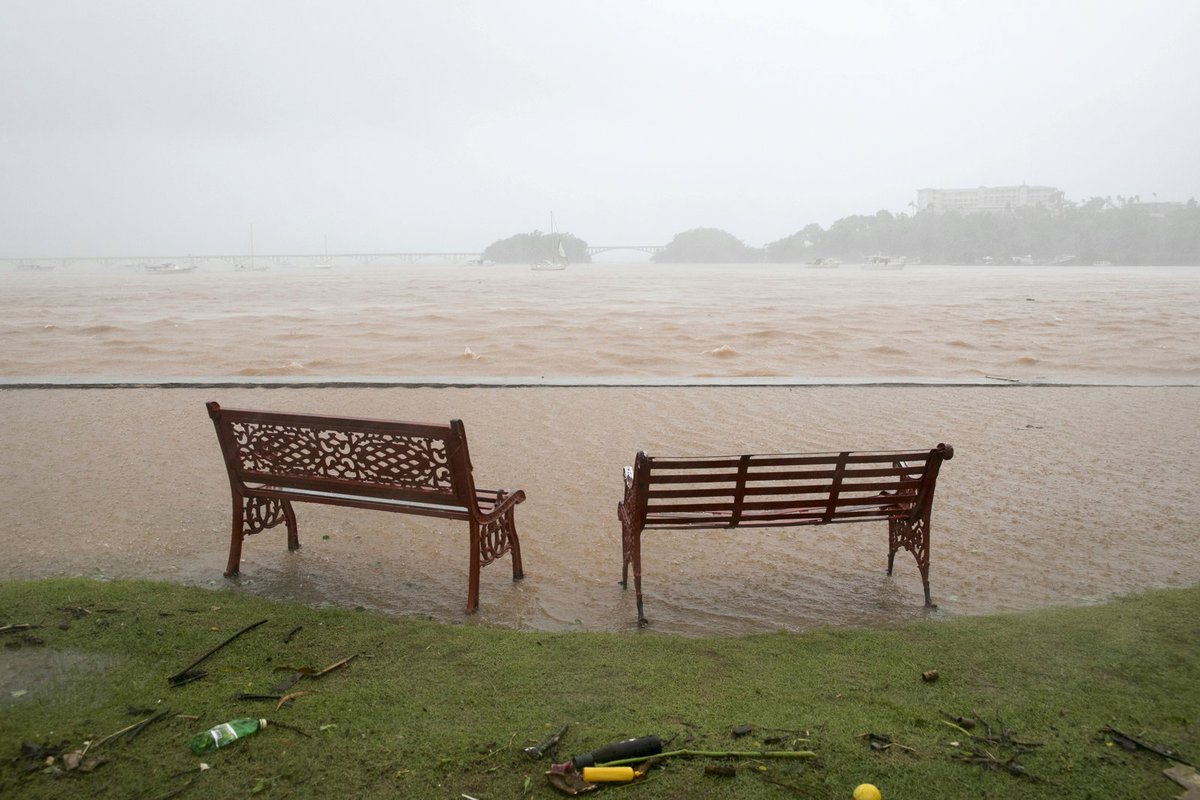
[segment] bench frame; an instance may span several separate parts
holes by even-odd
[[[884,520],[889,524],[887,575],[892,575],[895,554],[901,547],[913,553],[922,579],[926,607],[935,607],[931,601],[929,578],[929,533],[933,495],[941,463],[954,457],[952,445],[940,444],[931,450],[875,451],[687,457],[652,457],[640,450],[633,466],[624,468],[624,496],[617,509],[622,528],[622,587],[627,588],[629,567],[633,567],[639,625],[645,625],[641,579],[641,534],[644,529],[696,530],[759,527],[784,527]]]
[[[470,534],[467,614],[478,608],[480,569],[511,552],[514,581],[523,578],[519,540],[515,529],[514,508],[526,498],[522,490],[488,490],[475,488],[464,426],[460,420],[451,420],[448,425],[221,408],[215,401],[205,404],[218,436],[232,492],[232,531],[225,577],[238,576],[243,538],[286,523],[288,550],[300,548],[292,502],[307,502],[469,521]]]

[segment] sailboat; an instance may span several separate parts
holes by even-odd
[[[234,271],[264,271],[268,269],[268,265],[257,265],[255,261],[254,232],[253,224],[251,227],[249,263],[237,263],[234,267]]]
[[[569,263],[562,237],[557,231],[555,225],[553,212],[551,212],[551,234],[557,238],[557,252],[553,258],[546,259],[538,263],[531,266],[531,269],[539,271],[554,271],[565,270]]]
[[[332,265],[328,256],[328,241],[326,236],[324,240],[324,254],[322,260],[312,265],[312,268],[317,269],[331,269]]]

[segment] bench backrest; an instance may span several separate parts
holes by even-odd
[[[475,493],[465,433],[461,420],[452,420],[448,425],[221,408],[215,401],[206,404],[216,429],[232,484],[265,484],[282,488],[337,493],[421,503],[474,507]]]
[[[877,451],[689,457],[652,457],[640,451],[632,472],[634,508],[626,509],[639,528],[689,528],[772,527],[862,520],[914,518],[928,513],[940,464],[954,455],[952,446],[941,444],[927,451]]]

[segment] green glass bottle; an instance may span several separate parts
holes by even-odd
[[[192,736],[189,741],[189,747],[193,753],[199,754],[228,745],[259,730],[267,725],[266,719],[240,718],[217,726],[205,732]]]

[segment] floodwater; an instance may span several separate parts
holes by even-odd
[[[619,587],[621,469],[640,449],[663,455],[927,447],[950,441],[957,454],[942,470],[933,511],[930,576],[937,618],[1098,601],[1147,588],[1191,585],[1200,573],[1200,554],[1189,512],[1200,498],[1200,268],[1011,268],[915,267],[878,273],[853,267],[592,265],[545,273],[515,266],[362,265],[236,273],[228,265],[204,264],[193,273],[158,275],[129,268],[68,266],[49,272],[0,271],[0,396],[0,580],[63,575],[151,578],[440,619],[527,629],[635,630],[634,594]],[[480,613],[466,617],[466,523],[307,505],[297,507],[302,550],[289,554],[280,528],[246,539],[241,579],[221,578],[229,538],[229,486],[203,402],[212,398],[227,406],[434,421],[465,420],[479,486],[526,490],[517,518],[527,578],[514,584],[507,557],[483,569]],[[893,622],[927,616],[912,555],[897,553],[895,576],[885,577],[887,528],[880,523],[769,530],[644,534],[644,591],[652,631],[728,634]],[[321,384],[365,377],[407,385],[360,388]],[[21,385],[141,383],[137,388],[25,388]]]

